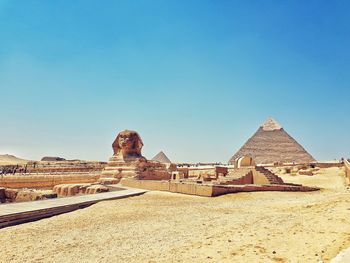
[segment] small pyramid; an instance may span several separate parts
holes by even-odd
[[[152,158],[152,161],[156,161],[162,163],[171,163],[171,162],[168,157],[167,157],[163,151],[160,151],[157,155]]]
[[[257,164],[266,164],[278,162],[287,163],[285,162],[303,163],[307,163],[315,161],[315,159],[293,138],[289,135],[277,121],[270,117],[262,124],[256,132],[233,156],[229,161],[230,164],[233,164],[237,158],[244,156],[251,156]]]

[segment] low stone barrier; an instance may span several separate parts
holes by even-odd
[[[257,185],[253,184],[247,185],[226,185],[204,184],[198,184],[194,182],[186,182],[164,181],[140,180],[129,178],[123,178],[121,181],[122,185],[124,186],[143,189],[150,190],[167,191],[176,193],[180,193],[194,195],[208,197],[212,197],[232,193],[244,192],[267,191],[294,191],[299,192],[316,191],[320,189],[315,187],[310,187],[294,184],[286,184],[280,185],[276,184],[264,185]]]
[[[315,167],[322,168],[324,168],[339,167],[343,167],[343,162],[316,162],[315,163],[311,163],[309,164]]]
[[[129,178],[123,178],[120,183],[124,186],[142,189],[151,190],[166,191],[186,194],[204,196],[209,196],[207,197],[213,196],[212,185],[206,185],[178,182],[167,181],[145,180],[140,180]]]

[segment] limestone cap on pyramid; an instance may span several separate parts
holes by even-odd
[[[261,126],[264,131],[267,131],[280,130],[284,128],[275,120],[271,117],[269,117]]]

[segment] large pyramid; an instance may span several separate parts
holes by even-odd
[[[171,162],[168,157],[167,157],[163,151],[160,152],[155,156],[152,158],[152,161],[156,161],[162,163],[171,163]]]
[[[277,123],[274,119],[268,118],[265,122],[256,132],[234,155],[229,161],[230,164],[233,164],[237,158],[244,156],[249,156],[253,158],[257,164],[265,164],[279,162],[309,163],[315,161],[315,159],[294,139],[285,131],[281,125]]]

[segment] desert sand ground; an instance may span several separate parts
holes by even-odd
[[[350,246],[350,192],[346,189],[342,171],[338,168],[322,169],[318,174],[312,177],[304,176],[282,176],[287,181],[302,182],[308,185],[318,185],[326,188],[321,191],[305,193],[289,192],[262,192],[233,194],[214,198],[208,198],[161,192],[150,192],[141,196],[118,200],[102,202],[85,209],[34,222],[6,228],[0,230],[0,262],[7,262],[317,262],[321,261],[328,262],[340,251]]]

